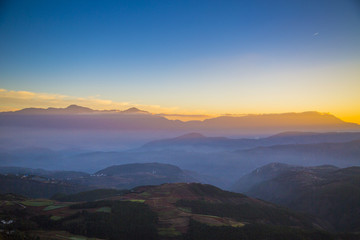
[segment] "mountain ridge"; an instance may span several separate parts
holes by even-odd
[[[0,112],[0,127],[19,127],[49,129],[76,129],[117,131],[122,130],[129,130],[164,131],[180,133],[199,132],[203,134],[217,136],[221,135],[230,136],[264,136],[286,131],[313,131],[317,132],[344,131],[360,131],[360,124],[345,122],[333,115],[315,112],[267,114],[232,116],[223,116],[207,119],[203,121],[196,120],[185,122],[177,120],[170,120],[157,114],[153,114],[136,108],[130,108],[124,111],[114,110],[95,110],[75,105],[71,105],[66,108],[50,108],[46,109],[36,108],[29,108],[13,112]]]
[[[144,114],[149,113],[149,112],[139,109],[135,107],[131,107],[125,110],[97,110],[90,108],[74,104],[72,104],[68,106],[63,108],[56,108],[52,107],[46,108],[25,108],[20,110],[12,111],[0,112],[2,114],[27,114],[32,115],[32,114],[36,115],[41,114],[82,114],[101,113],[105,114],[110,113],[121,113],[125,114],[144,113]]]

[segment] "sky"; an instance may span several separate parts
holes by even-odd
[[[43,0],[22,1],[16,0],[1,0],[0,5],[0,112],[30,107],[65,107],[73,103],[98,109],[124,109],[134,106],[156,113],[185,114],[243,114],[315,111],[331,113],[346,121],[360,123],[360,2],[356,0],[235,0],[195,0],[141,1]]]

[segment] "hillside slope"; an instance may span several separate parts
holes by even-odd
[[[294,210],[300,211],[315,215],[323,219],[327,219],[337,231],[360,231],[360,167],[352,167],[339,169],[332,166],[304,167],[287,166],[276,164],[271,164],[254,171],[250,174],[241,178],[233,189],[238,192],[243,192],[251,196],[258,198],[288,207]]]
[[[242,239],[254,240],[261,239],[275,240],[280,239],[298,239],[315,240],[322,239],[353,240],[358,238],[358,234],[334,234],[323,231],[328,227],[327,223],[300,213],[297,213],[285,208],[240,194],[221,190],[213,186],[194,183],[175,183],[156,186],[143,186],[133,189],[128,193],[124,192],[94,191],[73,195],[77,197],[94,198],[102,200],[87,202],[58,202],[46,199],[28,199],[12,195],[0,195],[0,213],[4,220],[0,228],[12,229],[9,231],[1,231],[0,236],[10,240],[18,236],[27,236],[19,239],[48,239],[60,240],[65,239],[108,239],[112,240],[153,239],[165,240],[202,239],[225,239],[229,240]]]

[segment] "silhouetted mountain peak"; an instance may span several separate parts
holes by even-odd
[[[199,133],[187,133],[189,134],[185,134],[175,138],[176,139],[194,139],[205,138],[207,137]]]
[[[51,107],[44,109],[46,108],[26,108],[15,112],[15,113],[28,114],[41,114],[39,115],[46,114],[59,114],[78,113],[89,113],[97,111],[86,107],[79,106],[74,104],[69,106],[65,108],[57,108]]]
[[[133,108],[130,108],[126,110],[122,111],[122,113],[149,113],[147,111],[141,110],[135,107],[131,107]]]
[[[73,112],[93,112],[94,110],[89,108],[80,106],[73,104],[71,105],[70,105],[66,108],[65,109],[65,110]]]

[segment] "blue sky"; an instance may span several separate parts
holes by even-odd
[[[106,1],[75,0],[27,1],[7,0],[0,3],[0,88],[9,91],[23,91],[70,96],[81,98],[96,98],[136,104],[162,106],[164,110],[172,108],[181,112],[218,113],[243,113],[317,110],[336,113],[347,117],[360,115],[350,110],[350,103],[359,102],[360,83],[360,2],[355,0],[283,1],[176,1]],[[8,107],[14,106],[8,101]]]

